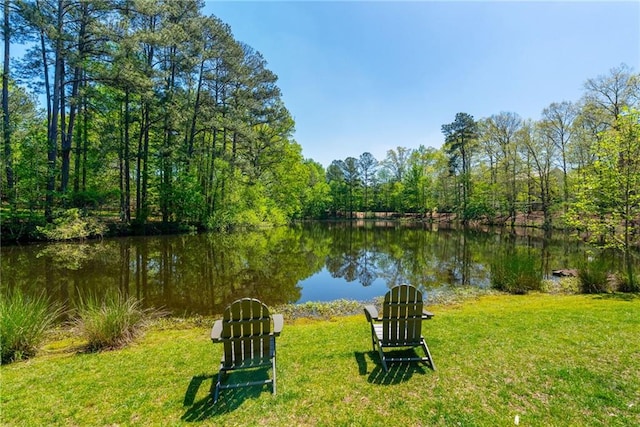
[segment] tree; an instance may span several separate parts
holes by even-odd
[[[471,115],[464,113],[457,113],[453,123],[442,125],[442,131],[445,136],[445,143],[444,148],[449,157],[449,162],[451,173],[459,177],[462,190],[462,219],[464,225],[468,222],[468,202],[471,191],[470,169],[471,165],[471,156],[477,142],[478,133],[476,123]]]
[[[547,127],[548,123],[543,121],[534,126],[527,124],[523,129],[523,136],[522,141],[527,153],[533,167],[532,179],[537,189],[537,194],[541,203],[544,218],[543,227],[546,231],[550,231],[552,226],[551,208],[552,196],[552,168],[553,162],[556,157],[558,146],[552,135]]]
[[[490,208],[495,213],[498,207],[498,172],[497,168],[499,155],[499,147],[497,142],[490,131],[492,127],[492,121],[488,118],[478,120],[479,144],[481,157],[484,164],[488,162],[489,180],[486,187],[488,187],[490,194]]]
[[[312,218],[320,218],[325,216],[327,210],[330,205],[331,199],[330,193],[331,189],[329,185],[326,181],[325,171],[321,164],[307,158],[304,163],[307,172],[306,181],[302,181],[304,185],[302,199],[302,216]]]
[[[604,112],[604,121],[610,126],[618,125],[616,121],[625,107],[637,107],[640,100],[640,76],[632,72],[631,68],[625,64],[621,64],[620,66],[612,68],[607,75],[601,75],[595,78],[588,79],[584,85],[586,92],[584,97],[587,104],[592,104],[598,109]]]
[[[565,101],[561,103],[553,103],[542,111],[542,121],[539,130],[543,133],[545,138],[553,143],[559,152],[560,156],[559,162],[563,173],[563,199],[565,213],[567,204],[569,200],[569,186],[567,178],[569,169],[568,150],[571,140],[574,127],[574,122],[577,112],[572,103]]]
[[[362,181],[364,192],[363,209],[366,211],[370,209],[369,200],[369,191],[373,185],[378,167],[378,162],[374,156],[370,152],[365,152],[358,158],[358,164],[360,171],[360,176],[362,177]]]
[[[511,228],[515,226],[516,213],[517,211],[516,206],[518,191],[517,183],[518,179],[518,155],[516,135],[522,126],[522,120],[516,113],[510,112],[502,112],[496,115],[492,115],[486,122],[484,128],[486,138],[492,140],[499,149],[496,160],[497,166],[501,166],[502,175],[503,191],[506,201],[506,207],[508,212],[508,216],[511,220]]]
[[[348,195],[348,203],[349,217],[352,218],[355,210],[354,204],[357,193],[362,183],[361,178],[360,171],[358,167],[358,160],[353,157],[349,157],[342,161],[335,162],[343,176],[344,182],[346,184]]]
[[[348,210],[348,188],[343,171],[343,165],[344,161],[340,160],[334,160],[327,169],[326,174],[326,178],[331,190],[332,210],[334,215],[337,215],[340,211]]]
[[[382,164],[390,173],[393,179],[397,182],[402,182],[402,181],[407,170],[408,162],[411,153],[410,149],[403,147],[397,147],[396,150],[391,149],[387,151],[387,155]]]
[[[568,213],[568,221],[580,231],[586,232],[590,241],[604,247],[619,250],[624,254],[629,290],[638,291],[640,287],[634,276],[632,258],[638,255],[633,252],[634,239],[637,235],[638,221],[640,217],[640,146],[640,110],[634,109],[630,110],[622,109],[612,128],[606,131],[594,149],[595,162],[582,174],[582,180],[577,184],[576,201]]]
[[[2,123],[4,150],[4,162],[6,178],[7,191],[12,198],[14,184],[13,167],[11,140],[10,114],[9,105],[9,86],[10,64],[10,41],[12,33],[10,19],[10,0],[4,0],[3,7],[3,21],[2,32],[4,41],[3,48],[2,94],[2,109],[3,119]]]

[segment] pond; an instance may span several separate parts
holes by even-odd
[[[54,300],[70,306],[81,296],[118,290],[141,299],[146,307],[163,308],[177,316],[197,314],[216,315],[235,299],[248,296],[257,298],[269,305],[348,299],[367,301],[382,295],[394,284],[411,283],[427,292],[446,286],[490,286],[491,261],[502,252],[517,247],[525,248],[539,262],[541,274],[547,278],[553,269],[574,268],[586,257],[585,247],[568,238],[546,239],[536,236],[537,231],[523,229],[513,233],[498,230],[472,231],[434,229],[429,225],[402,226],[395,222],[314,222],[267,230],[238,233],[115,238],[83,243],[64,243],[1,247],[1,274],[3,291],[18,288],[28,294],[46,293]]]

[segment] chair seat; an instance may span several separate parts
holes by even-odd
[[[383,347],[409,347],[418,346],[422,344],[422,337],[417,338],[419,339],[405,340],[384,340],[383,332],[383,328],[382,324],[374,324],[373,326],[378,343]]]

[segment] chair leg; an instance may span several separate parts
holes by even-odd
[[[378,345],[378,350],[381,362],[383,366],[384,371],[387,372],[388,372],[388,368],[383,351],[379,343]]]
[[[272,358],[272,378],[273,376],[272,383],[272,394],[275,395],[276,393],[276,358],[275,353],[274,356]]]
[[[422,341],[422,346],[425,353],[428,359],[432,369],[435,371],[436,369],[434,362],[428,347],[424,338],[420,341]]]
[[[222,366],[219,371],[218,377],[217,380],[215,387],[214,394],[214,404],[217,403],[219,397],[221,382],[223,374],[224,370],[223,372]]]

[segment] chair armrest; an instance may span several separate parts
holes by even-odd
[[[211,333],[211,337],[212,341],[216,342],[221,340],[221,338],[223,327],[222,320],[216,320],[212,328]]]
[[[426,310],[423,310],[422,315],[423,319],[431,319],[435,314]]]
[[[366,317],[369,322],[372,322],[378,319],[378,312],[375,306],[371,305],[365,305],[364,309]]]
[[[281,332],[283,328],[284,321],[283,316],[282,314],[274,314],[272,315],[274,326],[274,335],[278,336]]]

